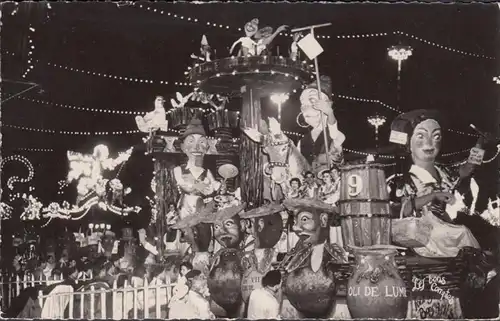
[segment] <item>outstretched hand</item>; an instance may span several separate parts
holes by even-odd
[[[276,31],[279,33],[284,31],[290,26],[286,25],[281,25],[283,26],[278,27]]]

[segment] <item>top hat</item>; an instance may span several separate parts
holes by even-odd
[[[204,136],[206,136],[206,133],[202,123],[200,119],[196,118],[193,118],[180,138],[183,140],[188,136],[190,135],[197,134]]]

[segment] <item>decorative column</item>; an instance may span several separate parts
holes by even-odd
[[[240,167],[241,191],[242,201],[247,203],[250,208],[262,206],[263,202],[263,178],[262,149],[260,144],[254,142],[242,131],[240,137]],[[242,129],[246,127],[255,127],[261,130],[261,105],[260,96],[257,91],[249,86],[244,86],[242,89],[242,106],[240,120],[240,126]]]
[[[154,169],[156,184],[156,196],[155,194],[156,203],[157,217],[154,226],[158,240],[158,251],[161,258],[165,251],[165,245],[163,241],[163,237],[166,232],[166,215],[168,212],[169,203],[177,203],[178,194],[174,183],[173,168],[175,167],[175,163],[162,159],[154,159]]]

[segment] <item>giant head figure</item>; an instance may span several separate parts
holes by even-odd
[[[203,163],[203,159],[209,148],[208,140],[203,126],[201,120],[194,118],[191,122],[187,127],[185,132],[181,136],[182,143],[181,144],[181,149],[187,156],[189,161],[194,163],[197,166],[202,167]]]
[[[213,224],[213,231],[215,240],[221,245],[226,248],[239,248],[240,244],[244,238],[244,234],[245,226],[240,218],[237,214],[241,212],[244,208],[245,204],[237,206],[225,207],[206,217],[204,221]]]
[[[283,209],[282,205],[273,203],[250,210],[241,214],[240,217],[246,219],[252,219],[253,233],[255,240],[255,248],[273,248],[280,239],[283,226],[282,218],[280,213]]]
[[[211,229],[210,224],[204,223],[202,221],[204,217],[203,213],[198,213],[201,215],[192,215],[185,218],[179,221],[171,227],[178,229],[182,231],[184,240],[190,244],[193,252],[207,252],[212,238],[212,233]],[[169,234],[174,235],[174,232]]]
[[[294,221],[293,230],[299,237],[303,245],[312,245],[312,246],[323,243],[328,240],[329,235],[330,217],[329,213],[333,213],[334,207],[320,201],[312,199],[286,199],[283,203],[292,213],[294,216]]]
[[[442,141],[442,119],[438,111],[432,110],[421,109],[415,110],[400,115],[391,123],[391,134],[390,141],[404,146],[411,155],[414,163],[433,163],[440,152]]]

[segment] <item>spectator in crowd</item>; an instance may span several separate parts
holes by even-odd
[[[280,319],[280,307],[281,305],[278,299],[281,286],[281,273],[275,269],[267,273],[262,279],[262,288],[259,288],[252,291],[249,298],[247,319]]]
[[[186,275],[193,270],[193,266],[190,262],[186,262],[186,261],[181,263],[180,268],[179,276],[178,281],[179,284],[184,284],[187,282],[187,278]]]
[[[209,301],[204,297],[208,295],[208,289],[205,277],[199,270],[192,270],[186,274],[187,281],[185,285],[179,286],[174,292],[174,294],[170,303],[169,315],[169,319],[215,319],[214,315],[211,311]]]

